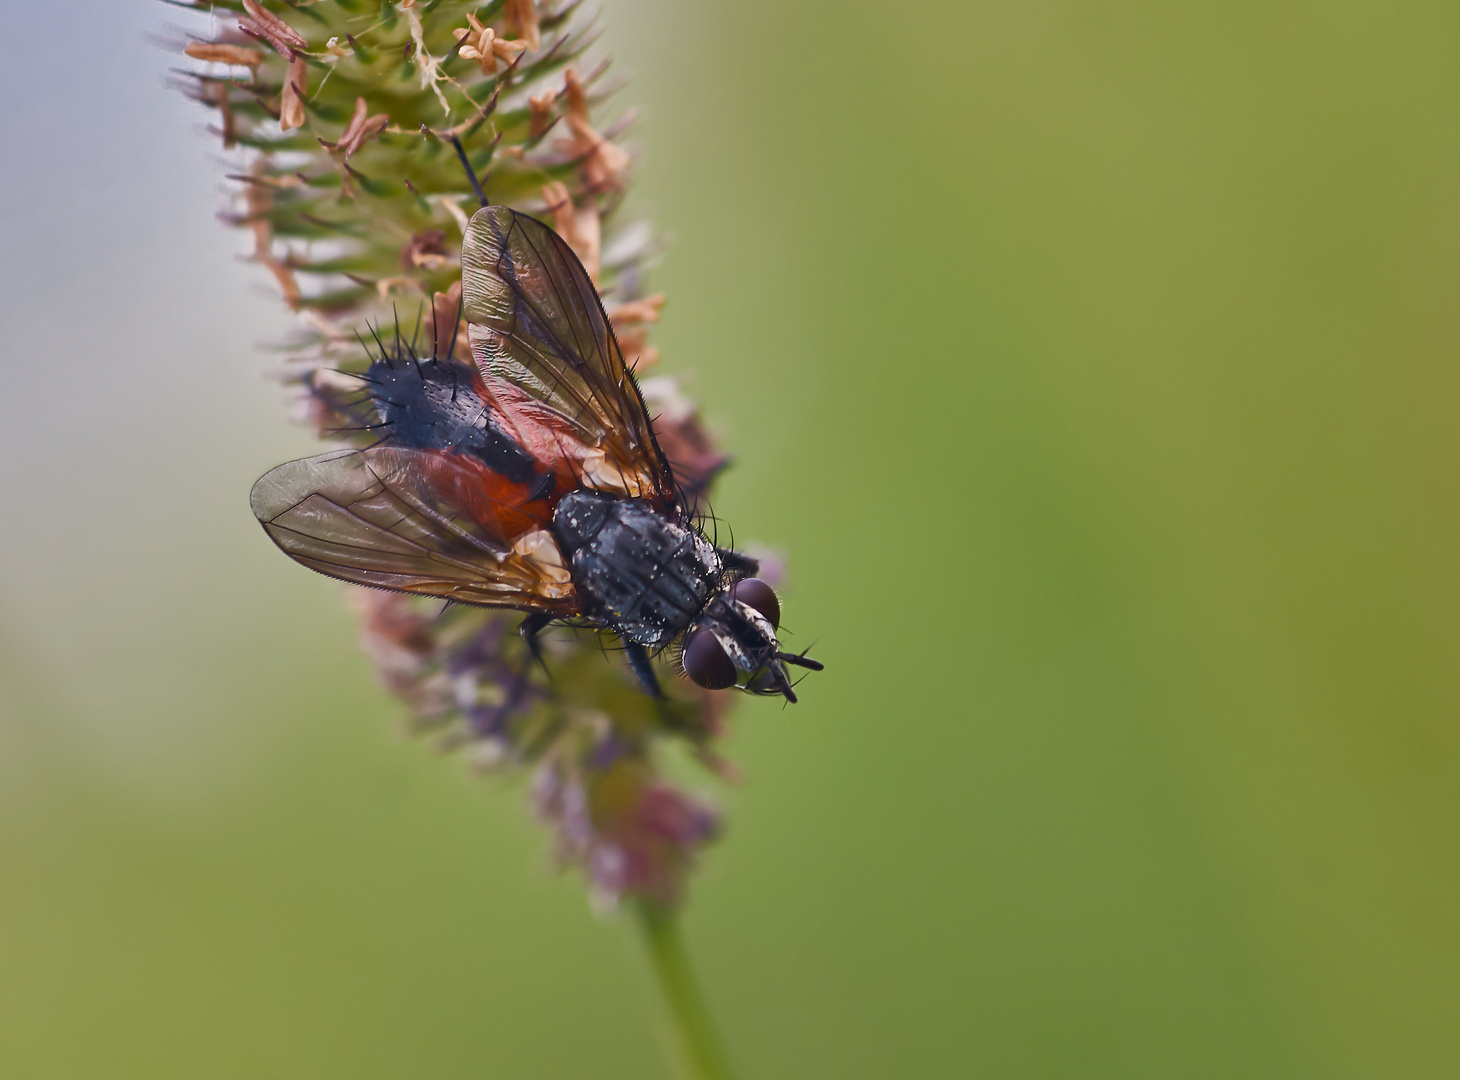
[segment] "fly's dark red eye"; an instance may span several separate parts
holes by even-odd
[[[766,582],[755,578],[747,578],[734,585],[730,591],[732,598],[743,603],[759,612],[775,629],[779,629],[779,603],[776,593]]]
[[[712,632],[706,628],[701,628],[691,634],[685,644],[682,655],[682,662],[686,675],[697,684],[708,689],[723,689],[734,685],[737,680],[736,668]]]

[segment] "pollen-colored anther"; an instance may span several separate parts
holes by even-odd
[[[459,28],[453,31],[454,36],[462,43],[457,52],[464,58],[476,60],[483,74],[496,74],[499,62],[510,67],[520,54],[529,48],[528,42],[511,40],[499,37],[491,27],[484,27],[474,15],[469,13],[467,17],[470,24],[470,28]]]

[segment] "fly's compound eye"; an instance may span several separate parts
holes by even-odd
[[[775,629],[779,629],[779,617],[780,611],[778,598],[771,586],[761,579],[747,578],[735,584],[730,591],[731,597],[759,612]]]
[[[691,634],[685,643],[682,654],[682,662],[685,673],[694,682],[704,688],[716,690],[734,686],[737,680],[737,672],[734,664],[713,633],[707,628],[702,627]]]

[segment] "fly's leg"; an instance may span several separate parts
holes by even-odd
[[[509,719],[522,705],[530,685],[529,676],[534,663],[541,664],[550,681],[551,677],[542,655],[538,634],[552,621],[552,617],[541,613],[530,613],[518,627],[529,652],[521,664],[505,681],[503,699],[499,705],[482,710],[472,718],[472,725],[480,735],[488,736],[498,734]]]
[[[643,646],[625,639],[624,646],[630,668],[648,694],[653,698],[663,700],[664,696],[653,668],[647,651]]]
[[[693,714],[688,711],[685,706],[664,694],[650,660],[649,652],[642,646],[624,639],[624,649],[630,667],[644,689],[653,700],[661,722],[667,729],[683,732],[693,738],[703,738],[704,730],[695,728]]]
[[[525,669],[529,669],[534,662],[540,666],[551,682],[552,676],[546,664],[538,634],[552,622],[552,616],[542,612],[534,612],[527,615],[517,630],[522,637],[529,651],[529,659]],[[523,671],[520,681],[525,681],[526,670]]]

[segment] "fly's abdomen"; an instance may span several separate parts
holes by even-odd
[[[383,426],[394,444],[413,448],[445,450],[473,456],[514,483],[531,484],[539,474],[533,458],[500,428],[477,387],[477,377],[469,365],[452,359],[381,358],[373,362],[367,373]]]
[[[665,645],[686,628],[703,609],[722,577],[722,568],[712,545],[696,530],[662,515],[644,502],[588,492],[574,492],[562,497],[554,516],[554,528],[564,552],[569,555],[575,585],[590,600],[591,614],[634,643],[653,648]]]

